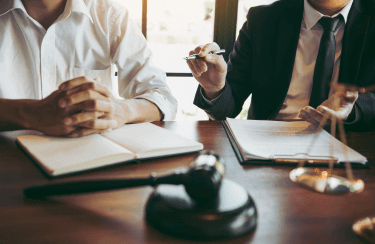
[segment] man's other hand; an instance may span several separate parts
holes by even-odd
[[[332,118],[339,119],[343,121],[348,120],[353,120],[349,116],[353,109],[354,104],[358,97],[358,91],[344,85],[337,84],[332,88],[336,91],[325,101],[319,106],[315,109],[309,106],[306,107],[300,110],[299,117],[313,124],[319,125],[325,116],[327,120],[325,124],[330,124],[332,119]]]
[[[42,132],[47,135],[56,136],[66,136],[68,135],[77,129],[77,126],[71,125],[67,125],[63,123],[64,118],[69,115],[73,111],[69,111],[69,109],[62,108],[58,106],[58,101],[65,96],[65,92],[57,90],[51,94],[47,97],[41,100],[19,100],[25,105],[22,105],[19,114],[21,118],[20,120],[20,124],[23,128],[36,130]]]

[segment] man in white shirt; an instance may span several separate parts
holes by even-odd
[[[153,65],[151,59],[152,55],[142,34],[130,18],[127,9],[108,0],[2,0],[0,4],[0,130],[33,129],[49,135],[79,137],[95,133],[101,133],[128,123],[162,120],[174,120],[177,103],[166,84],[165,73]],[[118,71],[118,90],[114,80],[115,66]],[[114,96],[118,92],[121,98]]]
[[[208,53],[219,49],[218,44],[212,43],[198,47],[189,54],[198,54],[205,59],[189,60],[188,64],[195,77],[200,84],[194,102],[198,106],[205,110],[211,119],[223,119],[227,117],[235,117],[241,110],[244,102],[252,93],[252,99],[248,114],[248,119],[274,119],[278,120],[303,119],[319,125],[325,115],[333,116],[344,120],[350,129],[363,129],[373,127],[375,119],[375,94],[360,94],[356,91],[345,91],[332,84],[343,83],[363,87],[369,86],[375,83],[374,56],[375,49],[372,43],[375,37],[374,17],[375,13],[374,0],[280,0],[270,5],[251,8],[248,14],[247,19],[240,32],[227,66],[223,58]],[[327,100],[322,100],[319,106],[311,106],[311,96],[313,88],[313,80],[320,42],[325,31],[320,20],[324,18],[333,20],[336,16],[338,23],[332,31],[335,39],[335,46],[332,57],[332,77],[329,81],[331,89],[327,91]],[[335,98],[339,98],[339,105],[334,105]]]

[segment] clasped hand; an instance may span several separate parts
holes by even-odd
[[[118,127],[126,122],[126,116],[118,100],[114,98],[110,91],[104,86],[100,84],[95,80],[92,80],[85,77],[80,77],[65,82],[60,85],[59,89],[43,100],[36,101],[30,104],[29,112],[33,114],[29,123],[28,128],[35,129],[48,135],[59,136],[80,137],[91,134],[108,132],[107,131]]]
[[[300,110],[299,117],[311,123],[316,125],[320,125],[322,121],[327,120],[322,126],[326,125],[331,123],[333,118],[337,121],[337,119],[344,121],[347,120],[353,109],[354,104],[358,97],[358,91],[353,87],[348,86],[341,84],[334,84],[333,87],[334,91],[332,95],[319,106],[315,109],[309,106],[306,107]]]

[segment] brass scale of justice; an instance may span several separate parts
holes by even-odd
[[[329,166],[328,170],[323,170],[307,168],[303,167],[308,160],[300,160],[297,168],[291,171],[289,176],[292,181],[303,186],[315,191],[326,194],[335,194],[358,193],[363,192],[365,185],[363,180],[354,178],[350,163],[347,161],[345,162],[346,178],[333,174],[333,165],[338,162],[338,159],[331,156],[328,162]],[[354,233],[371,243],[375,243],[375,216],[358,219],[352,226],[352,229]],[[338,130],[341,142],[345,145],[347,145],[346,137],[343,122],[342,120],[333,116],[330,117],[324,116],[319,125],[316,132],[321,131],[329,118],[331,121],[331,126],[330,131],[333,138],[335,138],[336,128],[336,123],[338,126]],[[362,94],[375,91],[375,85],[367,87],[359,87],[352,85],[338,83],[334,85],[338,92],[357,92]],[[320,133],[316,133],[310,144],[308,151],[304,154],[309,157],[309,152],[313,147],[319,134]],[[339,106],[339,99],[336,97],[334,104],[337,109]],[[343,148],[344,154],[347,158],[347,148]],[[330,154],[333,155],[333,147],[331,142]]]
[[[149,178],[92,180],[66,182],[35,186],[24,189],[24,197],[29,198],[42,198],[56,195],[73,194],[145,186],[152,186],[156,188],[148,199],[145,210],[145,217],[147,222],[156,229],[170,235],[186,239],[205,240],[226,239],[233,238],[247,233],[256,228],[257,222],[257,212],[255,204],[246,189],[236,183],[224,178],[225,168],[223,159],[213,152],[202,151],[194,160],[188,168],[178,169],[173,173],[158,177],[154,172]],[[359,193],[364,189],[365,183],[360,179],[354,179],[350,163],[345,161],[346,178],[333,174],[333,166],[339,160],[330,155],[328,170],[321,170],[303,167],[305,163],[309,163],[309,152],[313,147],[323,127],[330,118],[331,122],[331,133],[334,139],[337,124],[342,143],[347,145],[343,121],[334,117],[325,116],[317,127],[315,135],[303,159],[295,159],[299,164],[297,168],[291,171],[289,176],[292,181],[309,189],[325,194],[336,194]],[[370,242],[375,243],[375,216],[360,219],[353,224],[352,229],[355,233]],[[366,88],[343,84],[334,84],[339,94],[346,91],[364,93],[375,91],[375,85]],[[337,98],[334,105],[338,106],[340,102]],[[347,155],[347,148],[343,148],[343,153]],[[330,151],[333,156],[333,147],[331,143]]]

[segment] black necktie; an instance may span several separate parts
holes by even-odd
[[[324,30],[321,40],[318,54],[315,67],[313,79],[313,86],[309,105],[315,108],[328,98],[332,76],[334,64],[336,47],[336,43],[334,33],[342,17],[341,15],[334,18],[322,17],[319,21]]]

